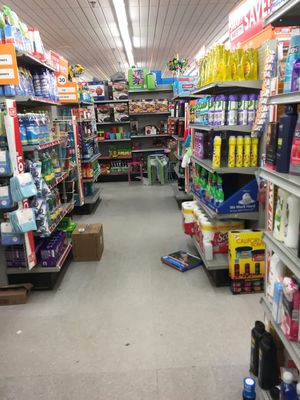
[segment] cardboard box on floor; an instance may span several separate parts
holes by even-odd
[[[104,247],[103,230],[103,224],[78,224],[72,234],[72,240],[73,256],[75,261],[99,261],[102,255]]]
[[[33,285],[29,283],[25,283],[23,284],[9,285],[0,287],[0,306],[5,305],[11,305],[24,304],[27,302],[27,298],[31,289]]]

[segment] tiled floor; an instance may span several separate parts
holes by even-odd
[[[0,315],[0,400],[7,400],[181,400],[237,400],[241,398],[242,378],[247,374],[250,348],[250,332],[253,322],[263,316],[258,295],[232,296],[228,288],[216,288],[211,285],[204,270],[196,269],[183,274],[160,263],[160,256],[175,250],[188,248],[194,252],[190,239],[182,235],[181,218],[170,186],[143,186],[139,184],[110,183],[102,185],[105,198],[94,215],[79,217],[79,221],[104,223],[105,250],[101,262],[71,264],[60,286],[55,291],[43,292],[33,292],[27,304],[22,306],[1,307]]]

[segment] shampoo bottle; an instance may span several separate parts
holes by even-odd
[[[277,370],[277,355],[276,346],[273,338],[271,334],[267,332],[265,332],[262,337],[259,343],[259,354],[258,377],[258,382],[260,386],[263,390],[268,390],[272,388],[276,384]]]
[[[265,330],[265,326],[263,322],[259,321],[255,321],[255,325],[251,331],[251,343],[250,364],[250,372],[254,374],[252,375],[258,376],[259,352],[259,343],[262,337],[266,331]]]
[[[284,243],[287,247],[296,249],[298,246],[298,236],[300,217],[300,199],[294,195],[290,195],[287,200],[287,215],[285,223]]]
[[[300,175],[300,115],[299,113],[292,143],[291,153],[290,160],[290,173],[296,175]]]
[[[284,173],[288,173],[289,171],[290,158],[292,143],[293,138],[298,116],[297,111],[297,105],[287,105],[284,114],[280,118],[279,125],[277,146],[276,163],[276,168],[277,172]]]
[[[289,371],[284,371],[283,374],[282,378],[282,382],[280,386],[280,399],[283,400],[297,400],[297,394],[296,389],[293,383],[293,376],[291,372]]]

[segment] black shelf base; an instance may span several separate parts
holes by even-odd
[[[89,215],[95,212],[98,206],[102,200],[99,196],[98,199],[93,203],[84,204],[83,206],[76,206],[74,209],[73,214],[78,215]]]

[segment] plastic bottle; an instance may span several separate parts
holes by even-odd
[[[286,61],[285,69],[284,88],[284,93],[287,93],[291,91],[292,79],[292,72],[294,64],[294,62],[300,58],[300,40],[299,29],[296,29],[292,31],[289,47],[288,55]]]
[[[228,167],[230,168],[234,168],[236,163],[235,161],[236,147],[236,137],[234,136],[230,136],[229,139],[229,144],[228,161]]]
[[[244,50],[242,49],[238,49],[236,50],[237,54],[237,80],[244,80]]]
[[[236,144],[237,142],[236,155],[236,167],[243,167],[243,153],[244,143],[244,139],[242,136],[238,136],[237,139]]]
[[[248,122],[248,95],[244,94],[245,95],[241,95],[239,100],[238,107],[238,125],[247,126]]]
[[[271,334],[266,331],[261,338],[259,342],[259,354],[258,377],[258,382],[260,386],[263,390],[268,390],[272,388],[276,384],[277,370],[277,351],[275,343],[273,338]]]
[[[215,136],[214,141],[214,147],[213,154],[212,167],[216,169],[221,167],[221,150],[222,138],[219,136]]]
[[[268,277],[268,281],[266,291],[268,295],[271,298],[273,298],[274,290],[274,286],[276,282],[283,278],[285,271],[285,266],[276,253],[275,253],[271,256],[270,260],[270,264]]]
[[[284,234],[286,222],[287,212],[287,200],[289,196],[289,194],[282,189],[280,188],[278,189],[277,198],[277,202],[275,212],[274,222],[273,233],[274,238],[278,240],[283,242],[284,240]]]
[[[222,177],[219,175],[217,175],[217,180],[215,196],[215,206],[218,207],[224,202],[224,193],[222,183]]]
[[[250,372],[254,374],[252,375],[258,376],[259,354],[259,343],[262,337],[266,331],[265,330],[265,326],[263,322],[259,321],[255,321],[255,325],[251,331],[251,343],[250,364]]]
[[[276,164],[276,168],[277,172],[285,173],[289,173],[289,168],[291,151],[292,143],[296,125],[298,117],[297,109],[297,105],[287,105],[284,114],[280,118],[279,122],[278,139],[277,143]]]
[[[249,136],[245,136],[244,141],[244,155],[243,166],[246,167],[250,167],[251,161],[250,157],[251,151],[251,137]]]
[[[254,379],[250,377],[246,377],[244,380],[243,390],[242,394],[243,396],[243,400],[254,400],[256,399],[255,386],[255,381]]]
[[[26,132],[25,119],[25,115],[23,114],[18,114],[18,118],[20,134],[21,141],[22,145],[26,145],[28,144]]]
[[[298,235],[299,231],[300,213],[300,199],[294,195],[290,195],[287,200],[287,215],[285,224],[284,241],[285,245],[290,248],[294,248],[294,249],[298,248]]]
[[[283,400],[297,400],[297,394],[296,389],[293,383],[293,377],[292,373],[288,371],[284,371],[283,374],[282,378],[282,382],[280,386],[280,399]]]
[[[300,175],[300,114],[298,114],[298,117],[296,126],[292,142],[291,154],[290,159],[290,165],[289,172],[292,174],[296,175]]]
[[[254,122],[255,122],[256,112],[256,105],[257,95],[253,94],[251,95],[249,95],[248,104],[248,122],[247,122],[249,126],[253,126]]]
[[[35,96],[42,97],[42,93],[40,77],[38,72],[39,71],[35,70],[32,76],[34,92]]]
[[[244,79],[247,80],[251,79],[252,72],[251,68],[251,64],[250,59],[249,50],[248,50],[244,52],[244,61],[243,59],[244,65]]]
[[[252,137],[251,140],[251,167],[256,167],[258,164],[258,147],[259,139],[256,137]]]
[[[298,382],[296,386],[297,399],[300,400],[300,383]]]
[[[236,95],[230,95],[228,99],[228,122],[227,120],[228,125],[237,125],[238,123],[238,96]]]

